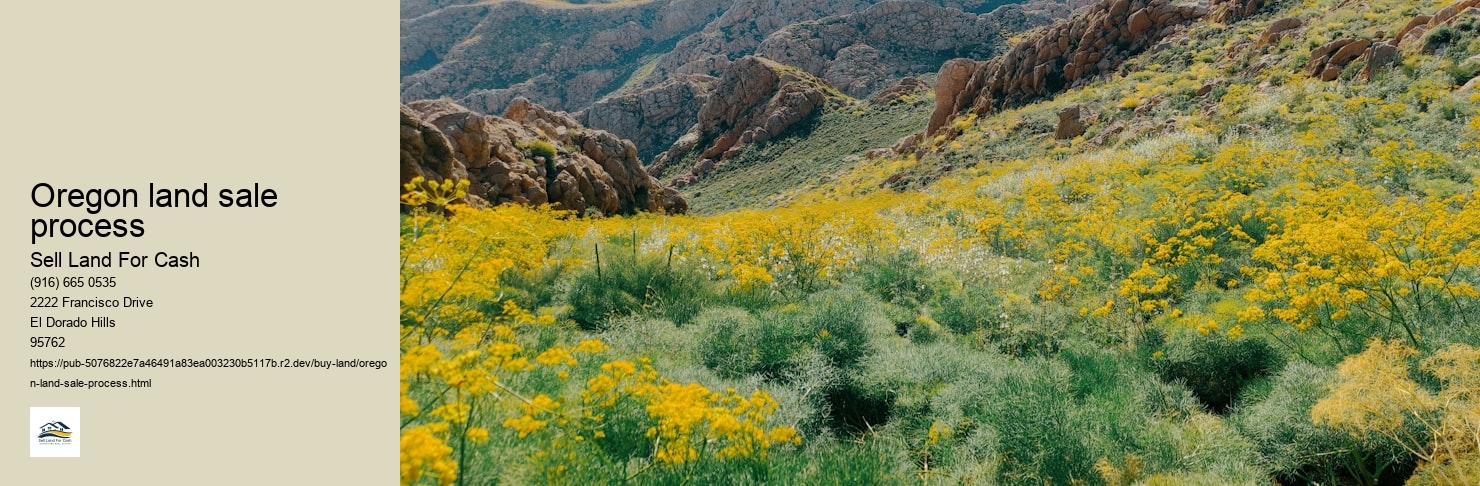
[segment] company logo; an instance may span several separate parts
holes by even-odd
[[[54,421],[40,426],[41,432],[38,438],[51,438],[66,439],[70,440],[72,433],[70,427],[59,421]]]
[[[30,407],[30,457],[80,457],[81,438],[81,428],[80,407]]]

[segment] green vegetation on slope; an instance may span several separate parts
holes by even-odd
[[[903,136],[922,130],[932,107],[930,97],[917,96],[898,103],[882,106],[861,102],[825,113],[784,137],[749,148],[694,184],[682,189],[682,193],[689,200],[691,211],[701,214],[711,214],[749,207],[772,207],[786,202],[784,194],[802,189],[825,186],[839,173],[846,172],[861,164],[869,164],[864,155],[870,149],[890,146]],[[674,167],[689,167],[694,162],[685,158]]]
[[[581,219],[519,206],[407,216],[403,221],[402,482],[830,484],[1474,484],[1480,475],[1480,289],[1480,94],[1459,87],[1479,70],[1480,30],[1460,24],[1364,82],[1349,73],[1330,83],[1305,77],[1303,55],[1334,38],[1396,31],[1413,16],[1442,6],[1377,0],[1366,11],[1332,0],[1281,4],[1236,24],[1198,23],[1182,38],[1129,62],[1123,73],[1029,106],[956,122],[925,146],[930,155],[848,162],[817,184],[774,176],[818,150],[841,162],[857,134],[818,133],[847,123],[847,111],[824,115],[810,134],[752,150],[785,149],[714,174],[711,184],[745,180],[758,190],[741,204],[704,203],[712,215]],[[1071,140],[1052,139],[1058,111],[1071,102],[1087,105],[1089,131]],[[1307,31],[1266,47],[1252,43],[1270,23],[1291,15],[1304,20]],[[913,191],[889,181],[916,180]]]

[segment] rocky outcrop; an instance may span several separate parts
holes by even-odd
[[[721,75],[732,62],[744,56],[754,54],[767,37],[791,25],[862,11],[880,0],[738,0],[701,32],[682,39],[669,55],[664,56],[647,82],[653,85],[676,75],[691,74]],[[927,0],[920,2],[974,14],[986,13],[1008,3],[1001,0]],[[1059,1],[1033,1],[1030,10],[1053,9],[1067,15],[1068,10]],[[824,71],[807,69],[820,77]],[[935,37],[936,32],[928,32],[926,36]],[[842,45],[836,50],[850,46],[852,43]],[[876,50],[884,50],[875,45]]]
[[[403,0],[401,30],[402,101],[448,98],[477,112],[500,114],[514,98],[524,97],[550,107],[576,113],[611,93],[656,87],[693,74],[718,77],[737,59],[754,53],[768,36],[801,23],[861,14],[882,0],[598,0],[575,3],[552,2],[448,0]],[[1083,0],[909,0],[883,0],[893,5],[847,21],[853,31],[844,42],[829,32],[797,28],[796,35],[815,36],[830,46],[820,51],[826,62],[809,72],[833,81],[857,96],[871,93],[904,75],[929,72],[946,57],[988,55],[1001,41],[993,32],[1014,31],[1066,15]],[[927,23],[949,18],[986,19],[996,27],[985,30],[950,22]],[[896,52],[896,47],[915,49]],[[892,11],[898,16],[879,14]]]
[[[682,76],[659,85],[630,93],[606,97],[574,115],[584,126],[611,132],[634,143],[641,159],[650,160],[667,148],[698,121],[697,109],[707,101],[718,79],[696,74]]]
[[[453,179],[470,181],[467,200],[474,205],[514,203],[536,205],[547,203],[582,214],[594,211],[607,215],[644,211],[676,213],[687,211],[687,203],[674,189],[663,186],[645,171],[632,144],[608,132],[584,128],[566,113],[551,111],[522,99],[514,100],[504,116],[481,115],[448,101],[417,101],[401,106],[401,180],[403,184],[418,176],[435,181]]]
[[[1480,16],[1480,0],[1461,0],[1443,8],[1431,15],[1419,15],[1410,20],[1388,44],[1405,49],[1412,47],[1428,47],[1422,45],[1425,34],[1429,31],[1442,25],[1450,23],[1463,16]]]
[[[448,97],[483,113],[501,113],[514,98],[524,96],[556,109],[579,109],[617,88],[640,69],[642,59],[659,57],[677,40],[696,33],[729,8],[730,0],[654,0],[647,2],[561,7],[514,1],[445,6],[414,17],[403,17],[401,32],[402,101]]]
[[[756,54],[799,68],[818,76],[850,96],[863,97],[885,88],[904,75],[931,71],[942,62],[953,57],[989,57],[1004,44],[1001,32],[1012,32],[1046,24],[1053,19],[1048,15],[1028,12],[1020,6],[1010,5],[986,14],[975,14],[918,1],[886,1],[856,12],[790,25],[770,35],[755,48]]]
[[[1365,53],[1363,57],[1364,67],[1357,77],[1364,82],[1370,82],[1378,70],[1400,64],[1403,58],[1397,47],[1384,43],[1375,43]]]
[[[1370,81],[1376,71],[1401,62],[1401,55],[1398,48],[1388,43],[1371,41],[1364,39],[1340,39],[1318,47],[1312,51],[1310,59],[1305,68],[1305,74],[1323,81],[1331,81],[1337,79],[1350,63],[1358,59],[1364,60],[1363,68],[1357,76],[1361,81]]]
[[[1275,44],[1288,33],[1303,26],[1303,22],[1299,19],[1295,18],[1284,18],[1271,23],[1260,36],[1255,47],[1257,49],[1266,45]]]
[[[1070,139],[1081,135],[1085,133],[1085,118],[1087,114],[1087,108],[1081,104],[1074,104],[1061,109],[1058,113],[1059,120],[1054,137],[1059,140]]]
[[[1305,68],[1305,74],[1323,81],[1331,81],[1336,79],[1350,62],[1362,56],[1372,44],[1371,40],[1361,39],[1339,39],[1318,47],[1311,52],[1310,58]]]
[[[1263,4],[1263,0],[1209,0],[1209,10],[1214,21],[1222,23],[1231,23],[1252,16]]]
[[[913,76],[907,76],[894,85],[876,94],[870,101],[874,105],[888,105],[900,100],[907,96],[913,96],[927,92],[931,87],[925,81]]]
[[[935,89],[936,104],[925,133],[932,134],[960,111],[959,105],[956,100],[961,97],[972,77],[983,64],[967,58],[961,58],[948,61],[942,65],[938,73]]]
[[[967,109],[982,113],[1023,105],[1086,82],[1098,75],[1112,72],[1131,56],[1141,53],[1159,41],[1185,28],[1186,24],[1208,15],[1208,9],[1195,5],[1172,5],[1166,0],[1102,0],[1075,17],[1040,30],[1014,46],[1003,55],[982,64],[967,60],[952,60],[942,67],[937,88],[936,112],[927,128],[927,134],[933,134],[953,116]],[[1257,9],[1257,3],[1240,2],[1238,9],[1231,1],[1215,3],[1218,7],[1245,13]],[[971,65],[976,64],[969,78],[960,88],[956,88],[962,71]]]
[[[682,187],[695,181],[714,169],[722,166],[750,144],[768,141],[785,133],[795,125],[817,114],[829,101],[840,100],[841,96],[818,79],[800,70],[759,57],[747,56],[733,63],[720,79],[709,99],[699,111],[697,122],[665,152],[657,157],[650,168],[655,174],[692,154],[697,154],[695,163],[687,172],[673,180],[675,186]]]
[[[438,10],[450,6],[463,5],[476,2],[479,0],[400,0],[400,18],[407,19],[418,17]]]

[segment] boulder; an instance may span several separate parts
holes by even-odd
[[[401,107],[401,180],[403,184],[418,176],[430,181],[469,180],[468,202],[494,204],[552,204],[558,209],[614,215],[639,211],[685,213],[688,203],[673,189],[662,185],[645,171],[631,142],[604,131],[585,128],[564,112],[551,111],[522,98],[514,100],[503,116],[481,115],[449,101],[415,101]]]
[[[786,133],[795,125],[816,115],[830,102],[842,102],[842,97],[820,80],[803,71],[760,57],[748,56],[735,61],[718,81],[712,94],[700,109],[695,123],[668,150],[656,157],[649,170],[660,173],[673,163],[695,152],[700,162],[689,171],[691,178],[682,183],[690,183],[712,170],[723,165],[749,145],[767,141]],[[711,163],[703,164],[704,159],[714,159]]]
[[[1255,47],[1257,49],[1266,45],[1277,43],[1283,35],[1292,30],[1297,29],[1303,26],[1303,22],[1299,19],[1295,18],[1284,18],[1271,23],[1269,27],[1260,35]]]
[[[1366,52],[1364,58],[1365,64],[1359,77],[1364,81],[1370,82],[1377,71],[1383,68],[1399,64],[1402,59],[1401,53],[1397,47],[1387,43],[1374,43]]]
[[[1080,104],[1074,104],[1061,109],[1058,113],[1059,121],[1054,136],[1057,140],[1070,139],[1084,134],[1085,130],[1085,123],[1084,119],[1086,108]]]
[[[668,148],[697,121],[697,110],[710,96],[717,79],[703,74],[682,75],[662,84],[633,92],[604,98],[574,115],[582,125],[599,130],[605,130],[633,142],[641,159],[649,160]]]
[[[1173,4],[1166,0],[1101,0],[1083,8],[1077,16],[1038,30],[994,59],[980,63],[967,59],[950,60],[941,67],[936,89],[936,107],[925,133],[931,136],[952,118],[968,109],[983,113],[1024,105],[1088,82],[1096,76],[1114,71],[1127,59],[1149,49],[1164,38],[1175,34],[1189,24],[1208,15],[1209,9],[1195,4]],[[1238,15],[1247,15],[1258,9],[1261,0],[1225,0],[1214,4]]]
[[[913,76],[907,76],[893,86],[880,92],[869,101],[876,105],[887,105],[895,102],[906,96],[911,96],[923,93],[930,89],[930,86],[920,79]]]
[[[1372,57],[1369,53],[1374,43],[1366,39],[1339,39],[1313,49],[1304,72],[1309,76],[1315,77],[1323,81],[1330,81],[1335,80],[1351,61],[1364,56]],[[1386,51],[1378,57],[1383,60],[1388,60]],[[1380,43],[1377,45],[1388,46]]]
[[[940,68],[934,90],[936,102],[935,108],[928,123],[926,131],[927,136],[932,135],[952,117],[957,113],[957,99],[967,87],[968,82],[980,65],[977,61],[964,58],[958,58],[946,62]]]

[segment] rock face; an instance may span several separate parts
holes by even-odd
[[[906,96],[916,95],[932,89],[925,81],[913,76],[907,76],[894,85],[880,92],[869,101],[876,105],[888,105]]]
[[[904,75],[930,71],[947,59],[960,56],[989,57],[1002,43],[1002,32],[1018,31],[1051,22],[1050,16],[1011,5],[986,14],[976,14],[916,1],[885,1],[858,12],[790,25],[770,35],[755,48],[755,54],[800,68],[818,76],[850,96],[863,97],[885,88]]]
[[[1305,74],[1323,81],[1336,80],[1351,62],[1360,58],[1364,61],[1364,66],[1358,76],[1361,81],[1370,81],[1376,71],[1401,62],[1401,53],[1398,48],[1391,44],[1382,42],[1374,42],[1364,39],[1340,39],[1318,47],[1312,51],[1310,59],[1305,68]]]
[[[1038,31],[1013,47],[1003,55],[983,63],[967,60],[952,60],[942,66],[937,82],[937,106],[926,133],[932,135],[952,117],[968,108],[984,113],[1022,105],[1086,82],[1095,76],[1111,72],[1128,58],[1146,50],[1162,39],[1184,28],[1186,24],[1208,15],[1208,10],[1202,6],[1172,5],[1166,0],[1101,0],[1074,17]],[[1214,3],[1219,8],[1244,14],[1257,9],[1257,3],[1234,3],[1229,1]],[[959,81],[967,68],[972,71],[965,84]]]
[[[1405,49],[1423,44],[1424,35],[1430,30],[1453,21],[1468,12],[1469,15],[1480,15],[1480,0],[1460,0],[1443,8],[1431,15],[1419,15],[1410,20],[1388,44]],[[1472,11],[1467,9],[1477,9]]]
[[[1263,4],[1263,0],[1209,0],[1209,10],[1212,14],[1212,18],[1216,21],[1222,23],[1231,23],[1252,16]]]
[[[952,118],[959,110],[959,105],[956,100],[965,90],[973,75],[984,64],[967,58],[961,58],[948,61],[941,66],[937,78],[935,89],[936,105],[927,126],[926,134],[932,134]]]
[[[680,187],[692,183],[714,169],[720,167],[750,144],[763,142],[781,135],[798,123],[816,114],[830,101],[840,99],[839,95],[819,80],[801,70],[758,57],[748,56],[735,61],[719,80],[712,95],[699,111],[697,122],[665,152],[657,157],[650,167],[654,173],[696,151],[698,161],[689,171],[674,180],[674,185]]]
[[[1261,35],[1255,47],[1256,49],[1267,45],[1276,43],[1290,31],[1297,29],[1303,26],[1303,22],[1299,19],[1295,18],[1284,18],[1271,23]]]
[[[420,101],[401,106],[401,180],[403,184],[418,176],[435,181],[447,179],[469,180],[468,199],[474,205],[515,203],[535,205],[549,203],[560,209],[573,210],[582,214],[593,211],[608,215],[645,211],[676,213],[687,211],[687,203],[675,190],[661,185],[644,170],[632,144],[607,132],[581,127],[570,115],[550,111],[523,99],[515,99],[504,116],[482,115],[447,101]]]
[[[671,44],[700,30],[729,8],[730,0],[655,0],[637,3],[559,8],[514,1],[432,7],[425,5],[436,1],[420,0],[409,10],[404,2],[401,35],[402,101],[449,97],[478,112],[501,113],[514,98],[524,96],[557,109],[571,110],[585,106],[618,87],[641,66],[640,59],[662,55]]]
[[[551,108],[575,112],[614,92],[653,88],[695,73],[718,78],[738,58],[753,54],[767,37],[796,24],[827,18],[859,16],[845,22],[853,29],[847,42],[830,38],[832,32],[797,27],[793,34],[829,43],[820,53],[827,61],[808,72],[835,81],[858,96],[873,92],[905,74],[929,72],[944,58],[988,52],[1001,41],[975,26],[983,14],[1015,0],[881,0],[839,0],[598,0],[567,5],[550,2],[450,0],[402,0],[401,48],[402,102],[447,97],[479,113],[500,114],[514,98],[524,97]],[[1081,0],[1028,0],[986,17],[990,34],[1007,29],[1016,30],[1067,15]],[[891,48],[913,46],[915,51],[894,53]],[[864,15],[865,11],[877,3],[882,9]],[[641,138],[639,133],[618,133],[626,137]]]
[[[1085,133],[1085,123],[1084,119],[1086,109],[1083,105],[1075,104],[1064,108],[1058,112],[1059,121],[1055,133],[1055,138],[1060,140],[1073,138],[1081,135]]]
[[[516,98],[526,98],[546,107],[574,113],[585,126],[607,130],[635,142],[644,161],[663,151],[697,121],[697,112],[707,99],[710,80],[722,76],[737,60],[756,53],[797,66],[854,96],[866,96],[887,87],[904,76],[932,71],[945,59],[964,55],[986,57],[1003,48],[1003,35],[1063,17],[1088,0],[728,0],[594,0],[577,3],[457,0],[402,0],[401,48],[402,102],[446,98],[481,114],[502,114]]]
[[[697,109],[708,100],[718,79],[703,75],[694,74],[682,76],[659,85],[631,93],[603,98],[575,115],[578,121],[588,127],[608,131],[631,140],[637,148],[640,159],[650,160],[667,148],[698,121]]]
[[[1325,81],[1335,80],[1346,66],[1352,61],[1363,55],[1367,48],[1371,46],[1371,41],[1363,39],[1339,39],[1313,49],[1305,70],[1305,74]]]
[[[1387,67],[1399,64],[1402,59],[1401,53],[1398,48],[1386,43],[1374,43],[1366,52],[1363,57],[1365,64],[1359,76],[1361,80],[1370,82],[1377,71]]]
[[[718,19],[706,26],[701,33],[684,38],[658,64],[649,82],[656,83],[675,75],[696,73],[717,76],[725,71],[730,63],[746,55],[757,53],[757,49],[768,37],[790,25],[859,12],[880,0],[737,0]],[[925,0],[924,3],[974,14],[983,14],[1007,3],[1001,0]],[[1051,1],[1031,2],[1039,8],[1062,4]],[[811,73],[821,76],[823,71],[807,69]],[[1065,16],[1068,8],[1056,7]],[[833,52],[853,44],[849,43],[835,48]],[[928,32],[927,36],[936,36],[936,32]]]

